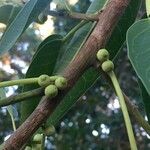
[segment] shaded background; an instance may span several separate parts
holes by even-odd
[[[85,93],[65,116],[56,127],[56,133],[46,139],[46,144],[47,150],[85,150],[129,150],[129,144],[124,122],[117,97],[115,95],[103,78],[101,78]],[[51,34],[57,33],[65,36],[67,32],[79,22],[72,19],[55,18],[48,15],[48,20],[42,25],[35,23],[33,23],[19,39],[9,53],[7,53],[0,57],[0,81],[16,79],[24,77],[32,58],[32,57],[41,41]],[[115,70],[122,87],[124,91],[132,100],[137,106],[142,115],[147,119],[145,113],[143,104],[141,98],[136,76],[130,63],[127,57],[126,45],[124,45],[117,58],[115,64]],[[6,107],[0,108],[0,143],[7,139],[13,131],[11,120]],[[137,143],[140,150],[146,150],[150,149],[150,143],[149,141],[150,137],[146,133],[135,121],[131,115],[134,130],[136,137]],[[86,11],[92,0],[68,0],[72,11],[81,12],[86,12]],[[18,5],[22,5],[26,0],[23,1],[19,0],[1,0],[0,6],[9,4]],[[22,88],[16,86],[6,88],[7,92],[7,96],[20,92]],[[20,107],[19,103],[13,106],[16,125],[18,126],[18,120],[20,116],[19,111]],[[54,2],[51,2],[50,7],[51,10],[59,10]],[[5,28],[5,24],[0,24],[0,33],[1,37]],[[143,6],[139,13],[139,17],[143,11]]]

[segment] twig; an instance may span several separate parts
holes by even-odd
[[[70,18],[79,20],[94,21],[98,21],[98,14],[87,14],[74,12],[62,11],[59,12],[55,11],[46,11],[45,13],[48,15],[56,17],[66,18]]]
[[[24,79],[12,80],[8,81],[0,82],[0,88],[10,86],[17,85],[21,85],[34,84],[38,84],[38,77],[33,77],[35,78],[28,78]],[[50,76],[49,78],[51,82],[55,82],[53,81],[55,80],[60,76]]]
[[[9,86],[18,85],[32,84],[37,84],[38,82],[38,78],[29,78],[25,79],[20,79],[16,80],[6,81],[0,83],[0,88]]]
[[[7,98],[3,99],[0,100],[0,107],[6,106],[20,102],[26,100],[30,100],[26,98],[37,96],[40,95],[42,95],[43,91],[43,88],[39,88],[37,89],[36,89],[26,92],[16,95],[11,96]]]

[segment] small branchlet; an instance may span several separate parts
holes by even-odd
[[[79,20],[94,21],[98,21],[99,20],[98,15],[99,14],[86,14],[74,12],[70,12],[65,10],[62,10],[57,12],[55,11],[48,11],[46,12],[47,14],[48,15],[56,17],[66,18],[70,18]]]

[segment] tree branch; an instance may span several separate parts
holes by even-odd
[[[45,97],[44,96],[42,100],[35,110],[28,118],[13,134],[9,139],[5,142],[4,147],[5,150],[17,150],[21,149],[21,148],[34,133],[50,115],[54,110],[57,105],[58,105],[62,98],[62,95],[64,95],[72,88],[75,83],[80,77],[86,69],[90,67],[96,60],[96,55],[97,51],[105,45],[113,30],[120,17],[123,13],[129,2],[129,0],[111,0],[106,6],[102,13],[99,16],[99,20],[95,28],[86,42],[74,59],[67,67],[62,74],[64,77],[68,79],[68,86],[67,90],[66,90],[58,95],[58,96],[51,100]]]

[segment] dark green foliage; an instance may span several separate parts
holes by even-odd
[[[8,26],[15,17],[17,13],[18,13],[21,8],[21,6],[6,5],[4,5],[0,7],[0,22],[6,24],[7,25],[8,23]]]
[[[57,59],[61,47],[62,41],[62,37],[59,35],[53,35],[47,38],[42,42],[37,50],[37,51],[33,57],[32,61],[30,65],[26,74],[26,78],[35,77],[37,77],[43,74],[52,75]],[[23,121],[30,115],[37,105],[38,104],[41,97],[34,97],[36,98],[31,98],[32,104],[30,101],[22,102],[21,107],[21,120]],[[25,87],[24,85],[23,91],[28,91],[36,88],[40,86],[36,85],[26,85]]]
[[[50,2],[52,0],[43,0],[41,4],[41,1],[39,0],[30,0],[30,1],[25,4],[25,5],[19,12],[15,18],[10,24],[8,28],[6,30],[1,39],[0,44],[0,52],[1,54],[9,50],[14,45],[16,41],[20,36],[33,21],[35,21],[35,20],[46,7]]]
[[[140,83],[141,92],[148,118],[149,122],[150,120],[150,81],[150,60],[150,47],[149,43],[150,31],[150,22],[149,18],[147,19],[143,19],[133,24],[129,29],[127,33],[127,40],[128,52],[129,58],[135,71],[139,78],[140,82],[139,85]]]

